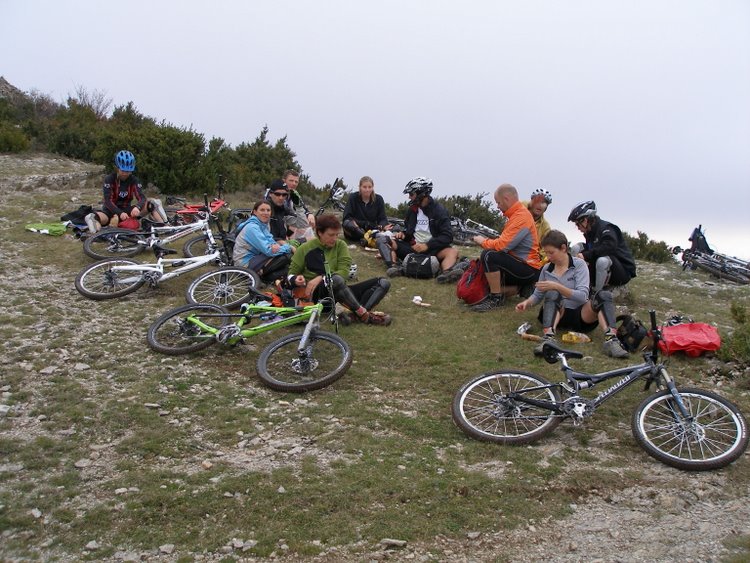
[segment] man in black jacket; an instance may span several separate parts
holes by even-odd
[[[636,267],[634,258],[618,226],[603,220],[597,216],[595,201],[586,201],[575,206],[569,215],[568,221],[575,223],[580,232],[584,235],[585,243],[571,246],[571,252],[588,263],[592,285],[592,295],[606,287],[623,286],[636,276]]]
[[[453,233],[448,212],[430,196],[433,188],[432,181],[423,177],[417,177],[407,183],[403,192],[409,196],[410,205],[405,218],[405,230],[394,234],[392,248],[397,258],[402,260],[408,253],[422,253],[436,256],[440,263],[443,279],[438,281],[455,281],[460,278],[462,271],[454,268],[458,258],[458,251],[451,245],[453,241]],[[387,270],[389,276],[400,275],[402,270],[396,266]]]

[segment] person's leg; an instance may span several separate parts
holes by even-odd
[[[440,261],[441,269],[443,272],[450,270],[456,263],[458,259],[458,250],[451,246],[449,246],[441,250],[435,254],[439,261]]]
[[[383,299],[390,289],[390,280],[380,277],[374,278],[348,286],[358,301],[369,311],[370,311]]]
[[[603,347],[605,353],[609,356],[616,358],[624,358],[629,356],[628,352],[623,348],[616,335],[616,313],[611,291],[601,290],[594,294],[593,298],[589,302],[591,308],[597,315],[600,326],[605,334],[605,341]],[[583,313],[588,309],[584,306],[582,313],[582,319],[591,317],[587,311],[585,318]]]
[[[355,219],[346,219],[342,224],[342,228],[346,239],[352,241],[359,243],[363,239],[365,232],[364,230],[360,228]]]
[[[610,272],[612,265],[612,259],[608,256],[604,256],[596,259],[594,269],[594,284],[592,290],[593,294],[601,290],[608,284],[610,276]]]

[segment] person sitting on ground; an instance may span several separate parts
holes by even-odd
[[[602,289],[617,286],[623,286],[636,276],[636,265],[632,254],[618,226],[598,218],[595,201],[585,201],[575,206],[569,214],[568,221],[573,222],[584,236],[586,242],[574,245],[570,248],[573,254],[586,261],[592,283],[592,292],[596,293]]]
[[[439,261],[442,272],[436,280],[441,283],[458,280],[462,274],[461,269],[455,268],[459,252],[452,246],[453,233],[448,212],[430,196],[434,186],[430,179],[418,176],[407,183],[403,193],[408,195],[410,204],[404,222],[404,231],[395,233],[390,243],[391,251],[391,260],[394,265],[388,268],[387,273],[390,277],[401,275],[403,270],[395,264],[411,253],[421,253],[436,256]]]
[[[282,177],[282,181],[286,184],[289,190],[289,198],[286,205],[289,210],[294,212],[300,219],[300,225],[303,219],[310,228],[314,229],[315,225],[315,217],[305,204],[298,190],[297,190],[300,180],[300,172],[290,169],[285,171]]]
[[[110,225],[115,228],[121,221],[125,221],[130,218],[138,219],[143,215],[148,215],[154,222],[163,223],[168,220],[160,202],[148,202],[139,179],[133,174],[135,167],[135,157],[130,151],[122,150],[115,155],[114,163],[117,170],[105,176],[103,188],[103,208],[87,215],[84,220],[90,232],[94,233],[98,231],[104,226]]]
[[[517,189],[509,184],[502,184],[496,190],[494,196],[497,206],[507,219],[506,223],[498,239],[489,239],[479,234],[472,239],[483,248],[480,258],[483,263],[490,291],[487,297],[471,309],[477,312],[486,312],[500,307],[505,303],[506,296],[520,294],[525,297],[533,292],[533,285],[538,278],[541,265],[538,250],[538,239],[533,217],[527,208],[519,201]]]
[[[287,243],[282,244],[276,241],[270,231],[269,226],[272,213],[271,205],[264,200],[256,203],[253,208],[252,215],[248,220],[239,225],[233,253],[233,263],[254,270],[265,283],[272,283],[278,279],[285,279],[290,261],[290,257],[294,252],[294,247]]]
[[[384,199],[374,192],[374,180],[368,176],[363,176],[359,182],[359,191],[350,195],[345,207],[342,220],[344,237],[350,241],[358,243],[362,246],[367,246],[368,242],[364,237],[368,231],[385,231],[391,229],[386,215]]]
[[[289,197],[289,190],[285,183],[281,180],[274,180],[266,193],[266,200],[271,206],[272,213],[269,223],[269,228],[272,235],[275,240],[282,244],[288,242],[288,218],[295,218],[294,211],[289,209],[286,204]]]
[[[555,342],[555,333],[558,328],[562,328],[587,333],[599,326],[605,333],[604,351],[607,355],[616,358],[628,358],[628,352],[624,349],[616,335],[616,314],[611,292],[604,290],[598,291],[589,301],[589,272],[586,263],[581,259],[570,254],[569,245],[566,237],[561,231],[551,230],[543,237],[541,244],[550,262],[542,268],[533,294],[516,305],[515,310],[521,313],[543,301],[539,316],[543,329],[543,341],[535,347],[534,354],[539,356],[543,355],[543,346],[546,341]]]
[[[309,301],[317,302],[328,295],[328,289],[324,284],[327,263],[332,275],[333,290],[336,300],[351,311],[353,319],[363,323],[388,326],[391,322],[391,317],[385,313],[373,311],[374,307],[383,299],[390,289],[390,281],[385,278],[374,278],[348,286],[345,281],[349,274],[352,261],[346,242],[339,238],[341,231],[341,222],[335,215],[327,214],[318,217],[316,223],[316,237],[306,242],[299,247],[292,258],[287,280],[287,285],[293,288],[305,287],[304,296]]]
[[[539,241],[552,229],[544,214],[552,200],[552,195],[548,190],[541,188],[536,188],[531,194],[529,202],[526,205],[534,220]],[[544,263],[546,260],[546,256],[541,246],[538,249],[541,261]]]

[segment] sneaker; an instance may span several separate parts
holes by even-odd
[[[451,283],[456,282],[460,279],[463,274],[463,271],[454,267],[454,268],[448,270],[443,272],[436,277],[436,283]]]
[[[342,312],[337,315],[338,322],[343,326],[350,326],[352,322],[352,317],[349,313],[345,312]]]
[[[528,284],[521,286],[519,293],[519,295],[522,299],[526,299],[532,295],[534,291],[535,287],[533,283],[529,284]]]
[[[98,232],[101,228],[99,222],[98,222],[94,213],[90,213],[85,216],[84,220],[88,228],[90,233],[94,233]]]
[[[533,352],[534,356],[541,357],[544,355],[543,349],[546,342],[548,342],[557,344],[557,340],[553,334],[547,334],[542,337],[543,339],[539,343],[534,349]]]
[[[397,277],[403,275],[403,273],[401,267],[397,266],[393,266],[389,268],[388,268],[386,272],[387,276],[390,277]]]
[[[500,308],[504,305],[505,299],[504,294],[489,294],[484,300],[477,304],[472,307],[472,310],[476,312],[485,312]]]
[[[615,358],[624,358],[629,357],[629,353],[624,349],[621,343],[617,337],[613,336],[606,339],[603,345],[603,349],[606,355]]]
[[[370,311],[366,322],[369,324],[381,326],[389,326],[392,321],[391,316],[385,313],[377,311]]]

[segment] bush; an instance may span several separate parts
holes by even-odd
[[[22,131],[16,126],[5,124],[0,124],[0,152],[23,152],[28,150],[30,146],[30,141]]]
[[[719,358],[724,361],[734,361],[746,365],[750,365],[750,323],[747,322],[747,312],[745,307],[741,304],[737,302],[732,302],[730,309],[731,316],[738,326],[731,336],[724,338],[722,345],[718,352]]]
[[[662,241],[658,241],[650,240],[645,233],[638,231],[636,238],[623,231],[623,236],[636,259],[659,263],[669,262],[673,260],[673,255],[666,243]]]

